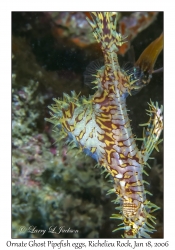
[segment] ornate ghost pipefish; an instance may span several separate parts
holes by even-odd
[[[114,179],[114,188],[109,191],[109,193],[114,192],[118,195],[114,203],[118,205],[119,214],[113,214],[111,218],[122,219],[122,226],[114,230],[124,229],[124,238],[135,238],[150,237],[149,234],[155,231],[154,227],[151,223],[155,223],[152,213],[159,208],[154,204],[147,200],[146,195],[149,192],[144,189],[144,181],[141,173],[145,173],[145,166],[148,165],[147,161],[154,148],[158,149],[157,145],[163,140],[159,140],[160,135],[163,128],[163,116],[162,118],[163,106],[159,107],[157,103],[150,102],[148,111],[150,116],[147,126],[146,132],[143,133],[143,142],[140,150],[138,149],[131,127],[127,112],[126,103],[126,97],[138,91],[150,81],[156,59],[163,47],[163,36],[154,41],[152,45],[149,45],[132,68],[126,71],[120,67],[118,60],[117,53],[120,46],[125,42],[120,33],[116,31],[118,17],[118,13],[108,12],[92,12],[92,20],[87,19],[93,30],[93,34],[96,40],[100,44],[104,58],[104,66],[97,70],[93,84],[97,89],[96,93],[88,98],[77,96],[73,90],[71,97],[63,93],[63,99],[54,99],[55,103],[50,108],[52,112],[49,121],[60,128],[60,137],[67,137],[82,151],[96,160]]]

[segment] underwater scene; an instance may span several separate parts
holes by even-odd
[[[163,238],[163,189],[163,82],[163,12],[146,12],[12,12],[12,193],[12,238],[157,238]]]

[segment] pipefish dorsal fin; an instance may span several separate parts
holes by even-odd
[[[97,59],[93,61],[87,66],[85,71],[84,74],[84,84],[92,88],[94,87],[94,82],[96,81],[96,77],[98,70],[100,70],[103,65],[104,67],[104,59],[102,58],[98,58],[100,59]]]

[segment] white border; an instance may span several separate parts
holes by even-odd
[[[94,1],[83,1],[67,0],[61,1],[57,0],[41,1],[32,0],[28,1],[6,0],[1,3],[0,26],[0,47],[1,51],[0,60],[1,60],[0,67],[1,86],[0,97],[1,120],[0,125],[0,142],[1,164],[0,197],[0,214],[1,218],[0,235],[0,245],[2,245],[1,249],[5,249],[5,242],[11,239],[11,170],[11,11],[54,11],[58,10],[71,11],[90,11],[94,10],[109,11],[146,11],[154,11],[164,11],[164,20],[165,24],[164,29],[164,39],[165,43],[164,50],[164,99],[165,113],[164,117],[165,122],[164,143],[164,179],[165,177],[164,188],[164,240],[151,240],[155,242],[162,242],[169,241],[171,250],[175,244],[175,231],[174,227],[175,219],[174,213],[175,181],[175,162],[173,157],[175,149],[175,125],[174,121],[175,111],[175,71],[174,67],[175,61],[175,47],[174,28],[175,22],[174,1],[155,1],[151,0],[141,1],[132,0]]]

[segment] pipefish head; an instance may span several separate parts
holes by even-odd
[[[161,35],[150,44],[149,44],[146,48],[142,53],[136,62],[135,61],[134,67],[133,67],[126,73],[130,75],[130,81],[133,82],[132,87],[132,92],[130,93],[134,94],[136,93],[149,83],[152,77],[152,74],[161,71],[159,70],[154,71],[153,69],[157,59],[163,48],[163,32]]]

